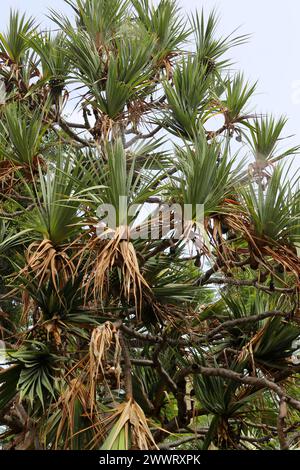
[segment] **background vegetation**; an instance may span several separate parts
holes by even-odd
[[[284,139],[286,118],[256,115],[250,103],[257,84],[248,83],[242,73],[235,73],[230,62],[230,49],[243,44],[249,38],[235,34],[219,37],[215,11],[207,17],[200,11],[190,18],[184,17],[173,0],[163,0],[155,7],[147,0],[64,0],[73,8],[71,19],[52,10],[53,31],[43,31],[33,19],[12,11],[7,31],[0,34],[0,74],[6,89],[6,101],[0,107],[1,118],[0,129],[0,332],[6,351],[0,371],[0,406],[1,442],[4,449],[147,449],[163,448],[238,449],[289,449],[298,448],[300,413],[298,343],[300,332],[299,282],[300,266],[300,193],[297,175],[292,175],[285,160],[298,152],[298,147],[290,148]],[[143,228],[149,226],[142,204],[204,204],[204,227],[199,227],[194,209],[187,228],[195,233],[193,241],[174,235],[159,239],[131,240],[130,231],[120,221],[111,239],[96,236],[97,208],[101,203],[113,203],[121,214],[119,196],[128,196],[128,205],[139,204],[131,223],[144,217]],[[125,229],[129,238],[121,239]]]

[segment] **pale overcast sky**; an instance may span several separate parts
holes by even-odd
[[[207,12],[216,6],[221,18],[219,30],[222,34],[229,33],[240,25],[240,33],[253,33],[249,43],[233,50],[231,56],[236,63],[236,68],[242,70],[248,78],[254,80],[259,79],[258,92],[254,99],[254,107],[257,112],[271,112],[276,115],[285,114],[289,119],[287,134],[295,134],[294,142],[300,143],[300,30],[299,26],[300,10],[300,2],[296,0],[252,0],[248,2],[237,0],[179,0],[179,3],[186,12],[204,7]],[[10,8],[19,9],[35,16],[45,23],[49,22],[45,16],[48,7],[66,12],[70,10],[62,0],[8,0],[1,3],[0,31],[6,28]]]

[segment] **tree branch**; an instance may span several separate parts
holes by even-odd
[[[197,364],[194,364],[179,372],[178,377],[176,381],[183,376],[199,373],[206,376],[223,377],[223,378],[233,380],[244,384],[249,385],[260,388],[267,388],[271,390],[277,394],[280,399],[283,399],[294,408],[300,411],[300,401],[288,395],[282,390],[280,386],[264,377],[257,377],[247,376],[243,374],[230,370],[223,368],[216,368],[204,367]]]
[[[237,286],[245,286],[254,287],[258,289],[266,292],[269,293],[277,292],[282,293],[291,293],[295,292],[295,288],[279,288],[275,287],[271,289],[270,287],[259,284],[258,279],[249,280],[245,279],[223,278],[211,278],[210,277],[209,282],[205,281],[205,284],[225,284]],[[204,284],[199,284],[202,285]]]
[[[91,140],[87,140],[82,138],[72,130],[66,122],[61,118],[59,118],[57,122],[57,123],[66,134],[74,140],[79,143],[83,146],[85,147],[89,146],[90,147],[94,147],[96,146],[95,141]]]
[[[162,128],[163,127],[159,125],[147,134],[138,134],[129,141],[126,143],[125,148],[126,149],[130,147],[139,140],[143,139],[142,140],[151,138],[155,136]]]
[[[184,444],[192,441],[197,440],[202,437],[203,439],[204,433],[201,434],[197,433],[192,436],[188,436],[172,442],[164,444],[161,444],[159,447],[160,450],[169,450]]]
[[[120,344],[122,349],[124,365],[124,377],[125,383],[126,399],[129,400],[133,398],[132,374],[132,366],[128,348],[124,339],[121,333],[120,334]]]
[[[277,422],[278,440],[279,438],[280,448],[282,450],[288,450],[289,446],[288,442],[286,438],[286,434],[284,429],[285,425],[285,419],[287,415],[287,408],[285,399],[282,397],[280,400],[278,417]]]
[[[285,317],[289,314],[279,311],[269,311],[271,312],[267,312],[257,315],[253,315],[246,317],[226,321],[217,327],[212,330],[208,333],[207,332],[206,338],[209,339],[213,337],[217,334],[225,330],[232,328],[236,326],[243,325],[249,323],[255,323],[270,317],[274,317],[278,316],[283,317]]]

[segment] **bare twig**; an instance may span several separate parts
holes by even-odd
[[[2,217],[9,218],[13,218],[18,216],[24,214],[24,212],[27,212],[32,210],[35,206],[35,204],[31,204],[25,208],[25,206],[23,210],[21,210],[17,211],[9,213],[10,212],[5,212],[1,210],[0,211],[0,216]]]

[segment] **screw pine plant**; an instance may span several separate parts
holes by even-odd
[[[218,33],[218,18],[215,12],[207,15],[200,11],[188,18],[173,0],[106,0],[63,0],[71,15],[50,11],[53,30],[42,31],[34,19],[12,11],[6,31],[0,35],[0,75],[6,91],[6,100],[0,106],[0,333],[5,349],[0,367],[0,440],[2,449],[32,450],[147,449],[293,449],[299,446],[300,399],[298,350],[300,337],[300,198],[298,178],[289,169],[290,158],[298,153],[299,147],[291,147],[284,141],[286,118],[256,114],[250,102],[259,85],[231,70],[230,51],[244,44],[249,37],[234,33],[222,38]],[[192,208],[182,236],[176,233],[175,206]],[[171,207],[171,225],[166,233],[159,209]],[[203,205],[203,220],[200,225],[196,217],[196,205]],[[115,209],[114,223],[104,215],[110,205]]]

